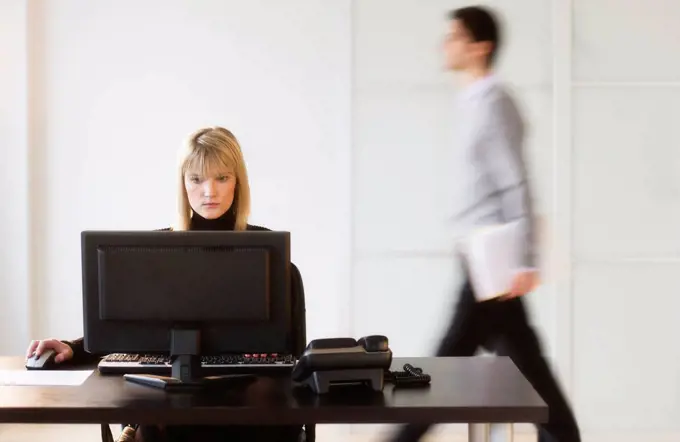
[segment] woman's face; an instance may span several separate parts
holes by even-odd
[[[190,171],[185,174],[184,183],[188,198],[189,203],[193,211],[206,219],[214,219],[218,218],[227,212],[233,204],[236,185],[236,178],[233,173],[225,170],[217,171],[206,176],[201,171]]]

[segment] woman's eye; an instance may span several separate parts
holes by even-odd
[[[223,182],[228,180],[230,178],[227,176],[219,176],[218,179],[218,181]]]
[[[190,182],[194,184],[198,184],[200,181],[198,177],[191,177],[190,180]]]

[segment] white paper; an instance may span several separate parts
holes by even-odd
[[[78,386],[83,384],[88,377],[92,374],[93,370],[27,370],[0,370],[0,386]]]
[[[488,226],[477,230],[463,240],[461,249],[466,261],[471,282],[477,301],[483,301],[495,298],[506,294],[511,287],[512,279],[520,268],[523,246],[522,221]]]

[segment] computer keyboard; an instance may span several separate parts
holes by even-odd
[[[290,372],[295,365],[296,359],[290,355],[254,353],[256,354],[235,354],[211,356],[201,356],[202,367],[207,375],[213,375],[235,373],[248,373],[259,372],[272,373],[281,371]],[[125,354],[116,353],[106,356],[97,364],[101,374],[138,374],[169,375],[171,371],[170,357],[161,355]]]

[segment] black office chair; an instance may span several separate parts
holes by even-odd
[[[294,348],[293,353],[296,358],[299,358],[305,350],[307,344],[306,329],[306,306],[305,301],[304,286],[301,274],[297,266],[291,263],[291,294],[293,314],[293,322],[296,324]],[[301,436],[301,442],[315,442],[315,424],[304,424],[304,430]]]
[[[306,347],[307,343],[306,330],[306,308],[304,291],[304,287],[301,274],[297,266],[291,263],[291,294],[293,317],[293,322],[295,325],[293,340],[293,355],[298,359]],[[126,436],[125,425],[123,425],[123,432],[118,441],[114,441],[112,433],[108,424],[101,424],[101,436],[102,442],[119,442],[127,441]],[[315,424],[304,424],[304,429],[300,437],[300,442],[315,442]],[[153,439],[145,442],[155,442]]]

